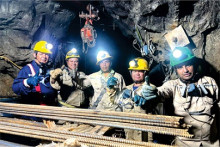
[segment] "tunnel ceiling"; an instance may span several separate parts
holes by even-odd
[[[220,1],[211,1],[207,0],[199,1],[183,1],[161,0],[153,0],[109,1],[105,0],[101,1],[62,1],[24,0],[18,1],[10,0],[4,1],[0,1],[0,57],[1,55],[0,66],[1,75],[0,84],[0,90],[1,96],[12,96],[14,95],[11,89],[11,85],[19,70],[8,60],[10,60],[19,66],[23,66],[32,60],[31,49],[35,42],[41,39],[50,39],[59,49],[59,45],[68,37],[71,25],[77,25],[73,23],[75,19],[78,19],[78,15],[81,10],[85,11],[86,4],[90,3],[94,6],[99,9],[101,18],[96,27],[108,26],[112,27],[114,25],[119,28],[122,34],[129,38],[135,38],[135,24],[137,24],[142,37],[148,42],[150,37],[156,51],[153,57],[155,63],[163,62],[168,60],[168,53],[170,48],[164,36],[166,34],[180,25],[183,27],[191,42],[196,48],[192,48],[197,57],[204,59],[219,73],[220,69],[220,60],[219,56],[220,52],[220,31],[219,27],[220,19]]]

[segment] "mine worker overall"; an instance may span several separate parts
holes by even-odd
[[[114,77],[118,79],[117,80],[114,87],[120,91],[125,87],[125,83],[123,77],[118,73],[114,71],[111,67],[112,62],[112,58],[107,51],[100,51],[97,56],[97,65],[101,66],[100,67],[100,71],[94,73],[90,75],[89,74],[89,79],[94,90],[94,94],[91,100],[90,101],[90,107],[91,109],[108,110],[114,110],[112,103],[109,98],[102,96],[107,92],[106,89],[107,85],[107,81],[110,77]]]
[[[129,62],[129,68],[128,68],[132,79],[134,83],[126,87],[122,92],[118,92],[117,90],[114,90],[114,86],[111,85],[110,81],[115,79],[109,79],[108,82],[108,91],[112,91],[108,93],[108,94],[111,100],[112,99],[117,106],[115,110],[115,111],[119,111],[133,113],[152,113],[152,105],[146,106],[148,105],[145,105],[146,100],[143,98],[139,96],[141,92],[142,86],[145,81],[144,79],[146,75],[147,75],[149,70],[149,66],[146,60],[142,58],[135,58]],[[145,140],[152,141],[152,133],[147,134],[140,131],[136,131],[125,129],[125,134],[127,139],[140,141]]]
[[[49,71],[50,73],[49,58],[50,54],[52,54],[51,50],[53,47],[52,45],[45,41],[38,41],[34,47],[34,53],[33,53],[35,60],[23,67],[18,74],[17,78],[15,78],[13,84],[12,88],[15,93],[22,96],[22,103],[34,104],[49,105],[55,105],[56,91],[51,87],[50,82]]]
[[[218,130],[220,122],[216,121],[219,116],[219,107],[220,105],[218,97],[218,87],[214,79],[210,77],[199,74],[198,70],[198,63],[195,62],[196,58],[190,49],[186,47],[176,47],[173,51],[170,57],[170,64],[174,67],[177,74],[179,78],[175,80],[171,80],[166,82],[160,87],[156,88],[147,84],[143,84],[141,96],[149,102],[148,100],[154,99],[157,95],[157,99],[161,100],[165,100],[172,97],[174,110],[175,115],[184,117],[184,121],[189,125],[192,125],[193,138],[177,137],[176,138],[175,142],[177,146],[192,147],[212,147],[219,147]]]
[[[51,85],[54,89],[58,90],[58,102],[61,106],[73,108],[78,107],[86,107],[86,98],[87,94],[86,94],[85,90],[90,84],[86,78],[86,77],[85,73],[78,71],[79,60],[80,56],[75,48],[74,48],[68,52],[67,53],[65,58],[66,58],[67,67],[63,67],[55,69],[50,72],[51,76],[50,79]],[[88,102],[89,104],[89,99]]]

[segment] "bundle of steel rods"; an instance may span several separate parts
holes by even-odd
[[[100,111],[88,109],[75,109],[59,107],[33,105],[17,104],[5,103],[0,103],[0,112],[5,113],[9,113],[18,115],[31,116],[43,118],[47,119],[60,120],[89,124],[106,126],[119,128],[130,129],[155,133],[171,135],[187,137],[192,137],[192,135],[188,133],[188,126],[183,123],[183,118],[181,117],[166,116],[156,115],[152,115],[132,113],[119,112],[105,111]]]
[[[0,132],[10,134],[23,136],[41,139],[54,141],[63,142],[67,139],[72,138],[76,138],[81,144],[85,144],[91,146],[105,146],[120,147],[124,146],[139,147],[143,146],[148,147],[169,147],[169,145],[165,145],[152,143],[136,141],[129,140],[118,138],[108,137],[92,134],[82,133],[57,130],[54,130],[46,128],[39,124],[21,120],[17,119],[12,119],[1,117],[0,120]]]

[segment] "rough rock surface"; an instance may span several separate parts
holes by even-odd
[[[6,57],[14,62],[20,66],[23,66],[29,62],[33,59],[32,54],[31,48],[36,41],[43,39],[49,40],[53,43],[64,37],[71,21],[75,17],[74,13],[64,9],[60,9],[60,4],[51,1],[31,0],[23,0],[19,1],[7,0],[8,1],[2,0],[4,1],[0,1],[0,56]],[[0,87],[1,97],[8,96],[12,96],[13,94],[11,87],[14,78],[16,77],[19,70],[11,64],[4,60],[0,60]]]
[[[204,59],[218,72],[218,78],[220,71],[220,61],[219,57],[220,49],[220,45],[219,41],[220,37],[220,1],[209,0],[195,1],[184,1],[162,0],[142,0],[120,1],[108,1],[104,0],[98,4],[103,4],[109,15],[111,15],[123,34],[128,37],[135,37],[135,29],[134,25],[137,24],[141,32],[142,37],[147,39],[144,41],[148,42],[150,37],[156,50],[157,51],[153,54],[155,63],[167,61],[170,48],[164,36],[168,32],[176,28],[177,26],[182,25],[185,31],[191,40],[191,42],[196,48],[193,49],[197,57]],[[15,1],[11,0],[5,1],[4,0],[0,2],[0,55],[8,58],[20,66],[23,66],[32,60],[31,49],[35,42],[40,39],[49,39],[52,43],[56,43],[65,36],[71,22],[75,16],[74,12],[62,8],[57,1],[27,0]],[[0,58],[0,88],[1,96],[12,96],[11,85],[19,70],[10,63]]]
[[[220,49],[219,43],[220,31],[220,1],[211,1],[207,0],[199,1],[184,1],[160,0],[134,0],[132,1],[102,1],[105,7],[108,12],[116,21],[116,22],[126,36],[131,36],[135,37],[135,24],[139,25],[140,27],[142,38],[149,34],[152,39],[153,44],[156,46],[156,50],[160,51],[159,54],[154,54],[155,58],[157,62],[163,62],[168,59],[167,55],[170,51],[170,47],[165,39],[164,35],[168,32],[174,29],[181,24],[185,31],[191,40],[191,44],[190,45],[194,51],[197,57],[204,59],[218,72],[217,77],[219,79],[220,65],[220,61],[219,57]],[[217,82],[220,84],[220,81]],[[149,40],[145,40],[146,42]]]

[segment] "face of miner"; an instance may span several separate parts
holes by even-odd
[[[34,56],[36,60],[38,63],[42,63],[46,64],[49,60],[49,54],[47,53],[38,52],[34,53]]]
[[[146,71],[140,70],[132,70],[131,72],[131,76],[134,83],[140,83],[144,82],[145,75]]]
[[[70,70],[74,70],[78,69],[79,61],[79,59],[77,58],[69,58],[67,61],[67,65]]]
[[[106,59],[102,61],[101,61],[99,65],[100,65],[100,69],[103,70],[101,71],[105,73],[110,71],[111,67],[111,60],[110,59]]]
[[[176,66],[176,68],[175,66],[178,75],[180,79],[184,81],[188,81],[191,80],[194,74],[194,67],[192,63],[190,62],[185,62],[181,64]]]

